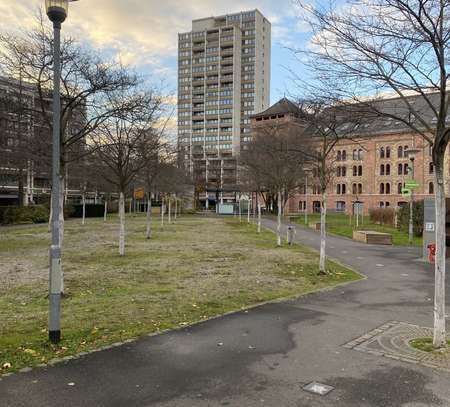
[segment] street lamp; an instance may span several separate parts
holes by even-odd
[[[49,295],[49,340],[53,343],[57,343],[61,340],[60,319],[60,310],[62,279],[61,256],[61,247],[59,233],[59,215],[60,209],[59,205],[60,185],[60,78],[61,71],[60,62],[60,34],[61,26],[68,14],[68,2],[78,0],[46,0],[45,3],[47,15],[53,24],[54,37],[53,48],[53,121],[52,144],[52,193],[51,197],[52,203],[52,239],[50,251],[50,272]]]
[[[408,236],[409,244],[413,244],[413,212],[414,192],[414,188],[411,189],[410,198],[410,202],[409,204],[410,208],[409,215],[409,219]],[[413,148],[405,150],[406,155],[409,159],[411,162],[411,180],[414,181],[414,162],[416,154],[420,152],[420,150]]]

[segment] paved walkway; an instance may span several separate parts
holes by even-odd
[[[154,337],[145,337],[133,343],[102,352],[97,352],[65,364],[7,377],[0,382],[0,406],[93,407],[145,406],[198,407],[230,405],[238,407],[269,406],[405,407],[450,406],[450,373],[345,348],[344,344],[392,320],[427,326],[432,324],[433,277],[430,266],[418,261],[419,249],[365,245],[341,238],[328,237],[328,254],[363,273],[369,278],[346,286],[281,303],[264,305],[249,311],[233,314],[178,331]],[[336,387],[331,393],[323,397],[304,392],[301,387],[314,380]],[[310,230],[298,229],[296,241],[312,247],[318,248],[318,233]],[[274,221],[264,220],[265,227],[275,228]]]

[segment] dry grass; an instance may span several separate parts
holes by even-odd
[[[223,218],[184,217],[162,229],[154,224],[154,239],[145,240],[145,217],[127,217],[127,244],[125,257],[118,257],[117,242],[118,227],[117,219],[111,217],[106,224],[99,220],[88,219],[84,227],[78,220],[67,222],[63,261],[67,294],[63,301],[62,328],[63,340],[59,346],[51,346],[46,342],[49,235],[45,225],[0,229],[0,321],[0,369],[5,362],[13,364],[9,370],[45,362],[56,356],[69,355],[147,333],[180,326],[272,299],[295,295],[359,278],[357,274],[337,264],[329,262],[330,276],[317,276],[318,254],[300,246],[275,248],[275,236],[268,231],[257,234],[254,226]]]

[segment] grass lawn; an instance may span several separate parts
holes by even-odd
[[[421,350],[425,352],[437,352],[441,353],[443,351],[437,350],[433,347],[433,338],[429,337],[424,337],[426,338],[421,338],[415,339],[410,341],[410,345],[414,348]],[[448,340],[446,345],[450,346],[450,340]],[[445,350],[448,352],[448,349]]]
[[[257,235],[255,226],[242,223],[232,218],[214,218],[195,216],[186,216],[163,228],[154,223],[154,239],[145,240],[145,216],[129,216],[127,220],[126,256],[118,257],[118,218],[111,218],[107,221],[88,219],[84,227],[78,219],[66,222],[63,256],[66,294],[62,304],[62,341],[57,347],[47,343],[48,291],[48,257],[49,235],[46,225],[11,227],[0,229],[0,350],[0,372],[13,371],[25,366],[33,366],[57,357],[67,356],[145,334],[182,326],[230,311],[237,310],[266,301],[300,294],[360,278],[358,274],[336,263],[328,262],[329,276],[317,276],[318,255],[311,250],[298,246],[276,248],[274,235],[267,231]]]
[[[353,230],[359,229],[360,230],[370,230],[392,234],[393,243],[394,245],[407,246],[409,245],[408,238],[408,233],[389,226],[376,224],[371,222],[369,217],[365,216],[361,224],[361,218],[360,220],[360,224],[357,229],[354,218],[352,218],[353,225],[350,225],[348,215],[342,214],[331,213],[327,215],[327,231],[331,234],[345,237],[352,238]],[[308,216],[308,223],[316,222],[320,222],[320,214],[313,214]],[[420,237],[414,236],[413,243],[414,246],[422,246],[422,238]],[[304,216],[299,216],[295,221],[300,225],[304,225]]]

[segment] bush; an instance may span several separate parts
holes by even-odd
[[[99,217],[103,217],[104,215],[104,204],[86,204],[85,207],[85,214],[86,218]],[[73,213],[71,216],[75,218],[81,218],[82,216],[82,207],[84,207],[80,204],[75,204],[77,205],[73,205]]]
[[[423,232],[424,212],[424,200],[414,202],[413,207],[413,231],[416,236],[422,236]],[[399,212],[398,217],[398,228],[403,231],[407,232],[409,227],[409,215],[410,213],[409,208],[409,204],[402,207]]]
[[[375,208],[377,209],[372,209],[369,211],[370,219],[373,223],[383,225],[387,225],[394,226],[395,224],[395,209],[391,208]]]
[[[49,213],[48,209],[43,205],[29,205],[31,206],[19,207],[15,206],[3,207],[0,210],[0,223],[5,224],[35,223],[43,223],[48,221]]]

